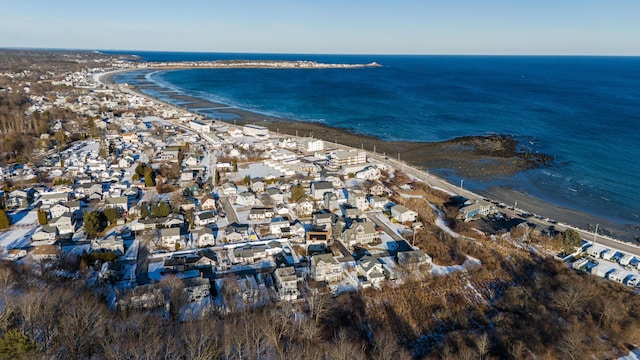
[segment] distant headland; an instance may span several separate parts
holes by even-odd
[[[286,69],[345,69],[362,68],[381,67],[382,65],[376,62],[364,64],[328,63],[321,63],[313,61],[299,60],[294,61],[284,60],[216,60],[214,61],[187,61],[165,62],[142,62],[137,65],[138,68],[230,68],[263,68]]]

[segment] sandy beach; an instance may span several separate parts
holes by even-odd
[[[310,136],[344,145],[363,149],[395,159],[399,156],[401,161],[422,170],[441,175],[438,170],[447,169],[454,172],[457,176],[467,179],[487,180],[500,176],[508,176],[524,170],[539,166],[552,166],[552,158],[539,154],[518,153],[516,142],[508,136],[475,136],[458,138],[440,142],[386,142],[375,137],[355,133],[350,129],[342,129],[330,127],[321,123],[305,122],[270,116],[177,93],[160,87],[154,83],[145,81],[143,73],[136,78],[139,87],[131,89],[145,96],[142,89],[149,89],[180,103],[180,108],[204,115],[201,109],[215,109],[228,123],[262,125],[277,133],[304,136]],[[553,205],[516,190],[503,187],[491,187],[478,193],[483,196],[511,205],[517,201],[519,209],[546,217],[587,230],[592,230],[598,223],[602,233],[624,241],[633,241],[640,238],[640,231],[636,228],[638,224],[622,224],[583,212]],[[99,76],[99,81],[106,83],[113,83],[114,77],[123,71],[114,71]],[[216,120],[221,121],[214,116],[208,116]]]

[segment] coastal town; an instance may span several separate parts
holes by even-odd
[[[2,92],[18,92],[29,98],[28,114],[45,113],[57,107],[87,120],[83,126],[63,119],[50,119],[51,132],[41,134],[32,161],[14,161],[0,167],[0,201],[10,223],[0,234],[0,254],[3,260],[34,267],[43,274],[65,279],[85,278],[92,292],[101,295],[113,312],[150,311],[181,321],[241,312],[273,303],[295,303],[313,316],[320,295],[325,299],[358,292],[384,292],[402,284],[438,277],[457,276],[487,266],[487,259],[470,253],[490,244],[505,249],[564,260],[571,268],[614,281],[633,289],[640,283],[640,249],[602,237],[593,240],[563,224],[471,193],[381,154],[348,147],[321,139],[274,132],[259,124],[234,124],[204,117],[141,94],[127,85],[102,81],[109,72],[140,68],[139,64],[117,59],[103,64],[100,59],[83,71],[54,74],[40,80],[68,90],[32,95],[30,82],[20,83],[19,88],[1,88]],[[164,294],[157,285],[170,283],[180,290],[180,296]],[[463,250],[443,250],[437,243],[465,243]],[[25,73],[3,72],[0,77],[18,79]],[[483,297],[469,281],[468,293]],[[179,63],[165,63],[157,67],[187,66]],[[295,66],[321,66],[301,62]],[[240,62],[232,66],[256,66]],[[274,63],[267,66],[291,66]]]

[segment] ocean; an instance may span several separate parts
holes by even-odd
[[[640,193],[638,189],[640,166],[640,57],[472,56],[311,55],[151,52],[130,52],[147,61],[187,61],[229,59],[258,59],[309,60],[331,63],[380,63],[383,67],[356,69],[201,69],[159,71],[148,75],[148,79],[179,94],[185,94],[264,114],[302,121],[316,122],[378,137],[384,140],[415,141],[438,141],[466,135],[509,134],[519,140],[522,147],[556,157],[552,165],[524,171],[510,177],[464,179],[465,189],[480,192],[494,186],[512,188],[555,205],[584,212],[622,224],[640,224]],[[430,169],[455,184],[462,179],[447,169]],[[212,109],[200,110],[214,119],[233,120]],[[115,77],[117,83],[133,81],[131,75],[124,74]],[[165,94],[151,93],[177,103]]]

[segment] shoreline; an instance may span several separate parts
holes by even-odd
[[[393,159],[399,158],[401,162],[422,171],[435,172],[437,176],[429,175],[449,184],[451,188],[457,187],[441,176],[442,172],[432,169],[446,169],[461,177],[472,179],[488,179],[499,176],[507,176],[545,164],[532,162],[528,158],[514,156],[506,157],[499,153],[495,154],[482,148],[478,151],[463,149],[472,141],[472,146],[481,146],[473,141],[487,138],[482,136],[473,136],[457,138],[438,142],[418,142],[384,141],[374,136],[355,133],[352,129],[343,129],[332,127],[322,123],[307,122],[267,115],[183,94],[177,94],[152,82],[145,81],[147,86],[134,87],[130,85],[129,89],[143,96],[181,110],[190,112],[209,119],[237,125],[254,124],[267,127],[270,131],[288,135],[305,137],[310,136],[341,145],[364,150]],[[635,243],[640,234],[636,224],[624,224],[611,219],[564,207],[547,202],[518,190],[502,186],[494,186],[481,190],[470,189],[475,194],[512,205],[517,200],[519,210],[537,214],[591,232],[596,224],[600,224],[601,234],[606,234],[623,241]],[[96,79],[101,82],[114,85],[114,77],[123,72],[148,71],[156,71],[160,69],[129,69],[107,72],[99,75]],[[162,96],[185,103],[178,105],[143,92],[143,88],[155,88]],[[205,113],[208,108],[225,116],[225,120]]]

